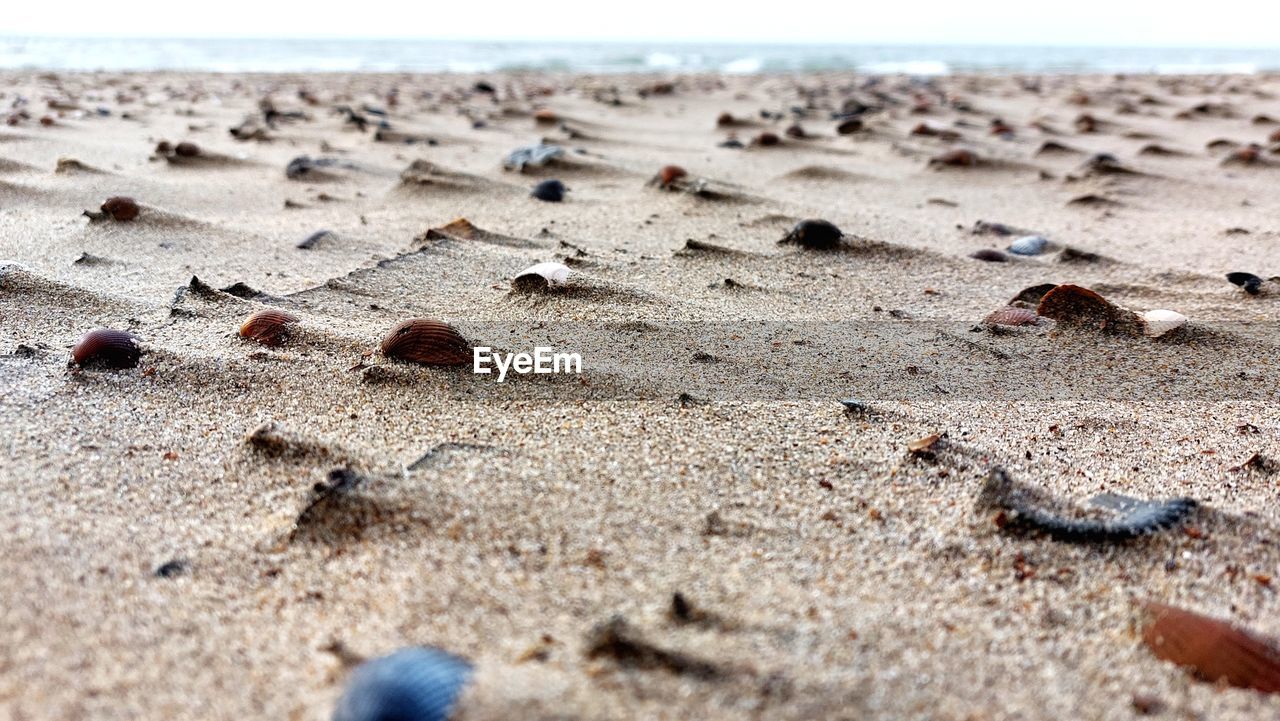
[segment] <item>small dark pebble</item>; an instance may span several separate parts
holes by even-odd
[[[491,94],[495,93],[496,91],[494,86],[488,82],[482,80],[476,82],[473,86],[473,91],[478,93]]]
[[[987,262],[1007,262],[1010,258],[1004,253],[998,249],[981,249],[969,255],[972,258]]]
[[[532,189],[531,193],[532,197],[549,202],[561,202],[564,198],[565,193],[568,189],[561,181],[554,179],[549,179],[539,183]]]
[[[1233,284],[1239,286],[1247,293],[1251,295],[1255,295],[1259,294],[1264,279],[1251,273],[1245,272],[1231,272],[1226,275],[1226,279]]]
[[[161,565],[154,570],[154,576],[160,578],[174,578],[186,572],[188,568],[188,564],[185,560],[179,559],[174,559]]]
[[[831,250],[838,246],[843,236],[843,232],[836,226],[828,221],[820,219],[805,219],[796,224],[790,232],[778,242],[782,244],[796,244],[808,249],[823,250]]]

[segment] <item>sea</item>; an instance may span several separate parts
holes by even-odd
[[[32,69],[62,71],[180,70],[226,72],[449,72],[548,71],[592,73],[790,73],[810,71],[851,71],[870,74],[944,75],[954,73],[1061,73],[1253,74],[1280,70],[1280,47],[1261,49],[971,46],[955,45],[842,45],[492,42],[474,41],[319,39],[204,39],[24,37],[0,37],[0,69]]]

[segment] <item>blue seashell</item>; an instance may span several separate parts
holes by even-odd
[[[331,721],[447,721],[460,694],[472,678],[473,666],[466,659],[439,649],[426,647],[410,647],[363,663],[353,671],[345,689],[335,708]]]
[[[1035,235],[1020,237],[1012,242],[1008,247],[1008,251],[1016,255],[1031,256],[1038,255],[1045,251],[1049,244],[1048,240],[1041,236]]]
[[[510,153],[504,161],[504,167],[510,170],[523,170],[526,166],[539,167],[564,154],[564,149],[559,146],[539,143],[539,144],[520,147]]]

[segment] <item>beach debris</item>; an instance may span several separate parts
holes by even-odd
[[[1175,311],[1164,309],[1152,309],[1139,314],[1143,322],[1143,331],[1146,336],[1154,338],[1160,337],[1185,325],[1188,321],[1187,317]]]
[[[684,168],[674,165],[668,165],[662,167],[654,177],[649,181],[649,185],[665,189],[671,187],[674,183],[687,177],[688,173]]]
[[[922,455],[931,453],[942,438],[941,434],[934,433],[907,442],[907,450],[914,455]]]
[[[1102,152],[1094,154],[1087,159],[1081,167],[1081,169],[1085,175],[1140,175],[1141,173],[1122,164],[1114,154]]]
[[[1150,618],[1143,631],[1143,641],[1156,657],[1185,668],[1201,679],[1211,683],[1224,682],[1232,686],[1270,693],[1280,692],[1280,649],[1274,640],[1260,637],[1231,623],[1165,604],[1150,601],[1144,604],[1144,610]]]
[[[1010,259],[1004,252],[997,249],[989,248],[984,248],[971,253],[968,257],[987,262],[1008,262]]]
[[[560,180],[554,179],[550,179],[542,181],[535,185],[530,194],[533,197],[540,200],[550,202],[561,202],[568,189]]]
[[[1258,295],[1261,291],[1264,280],[1260,277],[1251,273],[1245,272],[1231,272],[1226,275],[1226,279],[1231,283],[1242,288],[1248,295]]]
[[[564,155],[565,151],[561,146],[540,143],[519,147],[507,155],[504,161],[504,169],[522,172],[527,167],[540,167]]]
[[[362,663],[354,669],[334,710],[331,721],[447,721],[452,715],[459,696],[472,679],[474,667],[468,660],[437,648],[427,647],[410,647]]]
[[[351,163],[337,158],[324,157],[312,158],[308,156],[298,156],[287,164],[285,172],[287,178],[296,180],[303,179],[310,179],[318,174],[323,177],[323,173],[316,173],[322,169],[329,168],[355,168]]]
[[[821,219],[806,219],[798,222],[778,243],[783,244],[795,244],[807,249],[818,250],[832,250],[839,245],[843,237],[843,232],[831,222]]]
[[[786,136],[795,139],[807,139],[811,137],[798,122],[787,127],[784,132]]]
[[[958,131],[942,128],[935,128],[925,123],[918,123],[910,132],[910,136],[925,137],[935,137],[945,142],[954,142],[960,140],[962,136]]]
[[[74,347],[71,354],[71,364],[83,368],[97,367],[101,368],[122,369],[135,367],[138,363],[142,352],[139,340],[129,332],[112,329],[96,329],[85,334]]]
[[[299,318],[285,311],[272,308],[267,308],[254,313],[241,326],[239,332],[240,337],[273,347],[281,345],[288,337],[292,325],[299,323]]]
[[[1049,155],[1078,154],[1083,151],[1057,141],[1049,140],[1042,143],[1040,147],[1035,151],[1034,155]]]
[[[538,108],[533,114],[533,118],[538,125],[552,125],[559,122],[560,118],[555,112],[547,108]]]
[[[1085,134],[1093,133],[1097,132],[1100,124],[1098,120],[1092,115],[1086,113],[1078,115],[1074,121],[1074,125],[1078,133]]]
[[[173,559],[162,564],[153,571],[153,576],[166,579],[178,577],[188,571],[189,565],[185,559]]]
[[[1198,506],[1196,500],[1186,497],[1149,501],[1111,493],[1095,496],[1088,501],[1095,511],[1107,512],[1107,517],[1074,513],[1067,505],[1028,485],[1014,481],[1003,468],[997,466],[992,468],[978,496],[976,507],[979,512],[999,511],[994,523],[1005,532],[1032,531],[1041,532],[1058,541],[1073,543],[1118,543],[1145,536],[1181,525]]]
[[[1030,326],[1038,324],[1040,318],[1035,311],[1027,308],[1012,306],[1006,306],[993,312],[986,317],[983,322],[989,325],[1014,326]]]
[[[566,265],[556,262],[543,262],[530,267],[518,274],[512,281],[512,291],[526,293],[545,292],[562,286],[566,283],[570,270]]]
[[[847,413],[852,414],[861,414],[865,413],[869,410],[869,406],[865,402],[855,399],[849,398],[851,399],[843,399],[839,401]]]
[[[297,248],[307,250],[312,249],[322,242],[330,240],[336,240],[337,236],[333,232],[326,229],[322,229],[311,234],[296,245]]]
[[[720,128],[731,127],[740,123],[730,112],[726,111],[719,114],[716,121],[716,126]]]
[[[1023,256],[1035,256],[1041,254],[1050,246],[1050,242],[1044,237],[1037,235],[1030,235],[1021,237],[1011,242],[1007,249],[1010,253]]]
[[[140,212],[140,206],[133,198],[122,196],[113,196],[104,201],[100,207],[100,213],[87,210],[82,214],[94,222],[104,220],[108,218],[120,222],[127,222],[136,219]]]
[[[718,147],[733,149],[743,149],[745,146],[735,135],[731,134],[727,139],[718,144]]]
[[[780,145],[782,141],[777,134],[769,131],[759,133],[751,142],[751,145],[757,147],[771,147]]]
[[[864,127],[863,121],[859,118],[848,118],[838,123],[835,129],[838,135],[849,135],[861,131]]]
[[[609,658],[621,666],[645,670],[661,670],[677,675],[708,681],[719,680],[728,674],[717,664],[679,652],[660,647],[645,639],[621,616],[616,616],[592,629],[586,638],[586,656],[590,659]]]
[[[442,321],[424,318],[413,318],[400,323],[385,336],[380,347],[382,354],[387,357],[432,366],[456,366],[471,362],[472,354],[470,344],[456,329]]]
[[[1071,284],[1063,284],[1055,287],[1043,296],[1037,308],[1038,315],[1057,321],[1060,326],[1084,328],[1106,332],[1117,332],[1126,331],[1133,335],[1142,329],[1143,323],[1137,315],[1110,302],[1092,290]]]
[[[929,167],[977,167],[980,163],[980,159],[973,151],[961,148],[956,148],[929,159]]]

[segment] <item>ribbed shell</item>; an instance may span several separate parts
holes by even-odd
[[[1048,240],[1040,236],[1031,235],[1019,238],[1012,242],[1008,247],[1009,252],[1017,255],[1030,256],[1040,255],[1045,250],[1048,245]]]
[[[140,211],[138,204],[131,198],[120,196],[114,196],[106,200],[101,206],[100,210],[111,216],[112,219],[118,221],[130,221],[135,219],[138,215]]]
[[[687,172],[684,168],[674,165],[668,165],[661,168],[657,176],[657,181],[660,186],[665,187],[678,180],[687,176]]]
[[[472,351],[469,342],[451,326],[439,320],[418,318],[404,321],[393,329],[382,341],[381,350],[386,357],[427,365],[446,366],[462,365],[471,362]]]
[[[86,333],[72,350],[72,362],[83,367],[126,368],[136,367],[141,355],[141,348],[137,339],[129,332],[112,329],[98,329]]]
[[[1226,681],[1229,685],[1270,693],[1280,691],[1280,650],[1274,645],[1226,622],[1174,607],[1152,602],[1145,606],[1154,619],[1143,631],[1143,640],[1156,657],[1190,669],[1198,676],[1210,682]]]
[[[1097,330],[1113,331],[1122,329],[1133,331],[1136,320],[1135,315],[1111,303],[1095,292],[1079,286],[1067,284],[1057,286],[1045,294],[1038,305],[1037,314],[1056,320],[1061,325],[1088,327]]]
[[[446,721],[451,716],[460,694],[470,681],[473,674],[473,665],[465,659],[439,649],[424,647],[400,649],[392,654],[364,662],[353,671],[334,710],[332,721]]]
[[[298,322],[299,318],[287,312],[276,309],[265,309],[252,314],[242,325],[239,332],[241,337],[269,346],[277,346],[284,342],[288,335],[290,325]]]
[[[985,320],[986,324],[994,325],[1019,326],[1036,325],[1040,317],[1031,309],[1008,306],[992,312]]]

